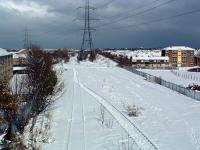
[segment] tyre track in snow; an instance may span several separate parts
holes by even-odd
[[[74,108],[74,97],[75,93],[74,95],[75,88],[74,81],[73,84],[73,90],[72,94],[73,92],[72,97],[73,102],[72,103],[71,110],[70,119],[68,119],[68,123],[67,134],[67,145],[66,148],[67,146],[66,150],[69,150],[69,145],[71,137],[71,133],[72,123]]]
[[[89,94],[93,96],[98,102],[104,106],[107,110],[118,122],[121,126],[130,136],[137,144],[141,149],[146,150],[158,150],[158,149],[151,141],[136,125],[126,116],[118,109],[116,107],[103,97],[101,96],[93,90],[86,86],[78,80],[78,78],[76,70],[74,68],[74,75],[77,81],[77,82],[81,88]]]
[[[81,108],[80,106],[81,112],[82,127],[82,132],[83,136],[82,134],[83,137],[82,142],[83,140],[82,146],[82,150],[86,150],[86,146],[85,137],[86,139],[85,132],[85,115],[84,115],[85,113],[84,108],[85,110],[84,106],[82,92],[83,94],[83,89],[80,87],[79,80],[77,77],[77,73],[75,69],[76,68],[73,68],[73,72],[74,76],[73,78],[74,92],[75,90],[75,86],[78,86],[80,89],[79,93],[80,95],[80,100]],[[75,92],[74,94],[74,99],[75,97]],[[76,84],[78,85],[75,85]]]
[[[87,137],[85,136],[85,115],[84,115],[85,113],[84,113],[84,103],[83,103],[83,97],[81,96],[81,105],[82,106],[81,109],[82,109],[82,115],[81,116],[82,116],[82,120],[83,120],[83,137],[84,137],[84,139],[83,139],[83,150],[86,150],[86,142],[85,142],[85,138]],[[80,94],[82,91],[80,91]],[[82,90],[82,89],[81,89]]]

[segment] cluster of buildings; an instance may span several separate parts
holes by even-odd
[[[171,46],[158,50],[146,50],[126,51],[115,51],[114,53],[118,55],[122,55],[130,57],[128,58],[132,57],[132,66],[138,68],[170,68],[183,67],[187,67],[200,66],[200,51],[198,51],[195,49],[189,47],[183,46]]]

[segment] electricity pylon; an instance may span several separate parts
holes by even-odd
[[[25,30],[24,39],[24,49],[30,50],[32,46],[30,38],[29,30],[27,26],[25,26]]]
[[[93,44],[92,31],[96,30],[95,29],[91,27],[91,21],[97,20],[99,19],[92,18],[91,13],[92,10],[95,10],[95,8],[90,6],[90,0],[86,0],[85,2],[85,6],[80,8],[84,8],[85,12],[84,13],[84,24],[83,35],[82,42],[81,46],[80,59],[83,59],[83,56],[84,52],[86,49],[90,51],[93,51]]]

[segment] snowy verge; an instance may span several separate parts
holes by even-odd
[[[74,77],[75,81],[79,84],[81,88],[85,90],[85,91],[91,95],[96,98],[96,100],[106,108],[119,123],[130,136],[137,144],[141,149],[148,150],[156,150],[158,149],[143,133],[135,124],[119,110],[113,105],[110,103],[105,99],[96,93],[96,92],[82,84],[78,79],[77,77],[77,73],[75,69],[74,70]]]

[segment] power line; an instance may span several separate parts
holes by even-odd
[[[125,16],[127,17],[120,18],[116,20],[109,23],[104,24],[99,26],[98,28],[105,27],[103,26],[108,26],[122,21],[125,20],[129,19],[129,18],[141,15],[154,10],[158,8],[173,2],[177,0],[168,0],[168,1],[157,5],[147,9],[141,12],[136,13],[131,15]]]
[[[133,8],[135,9],[131,9],[127,11],[120,14],[120,16],[124,15],[125,14],[126,16],[127,13],[134,12],[137,10],[144,8],[153,4],[161,0],[155,0],[148,3],[145,3],[145,5],[139,7]],[[114,15],[108,18],[109,19],[113,18],[118,16],[119,14],[118,15]]]
[[[129,25],[117,28],[113,28],[110,30],[115,30],[118,29],[116,30],[120,29],[127,28],[135,26],[137,27],[141,25],[147,25],[155,23],[164,21],[178,18],[180,17],[189,15],[200,12],[200,9],[197,9],[193,10],[186,12],[175,15],[168,17],[157,19],[150,21],[138,24]]]
[[[117,0],[110,0],[110,1],[98,7],[97,8],[97,9],[101,9],[106,7],[115,1]]]

